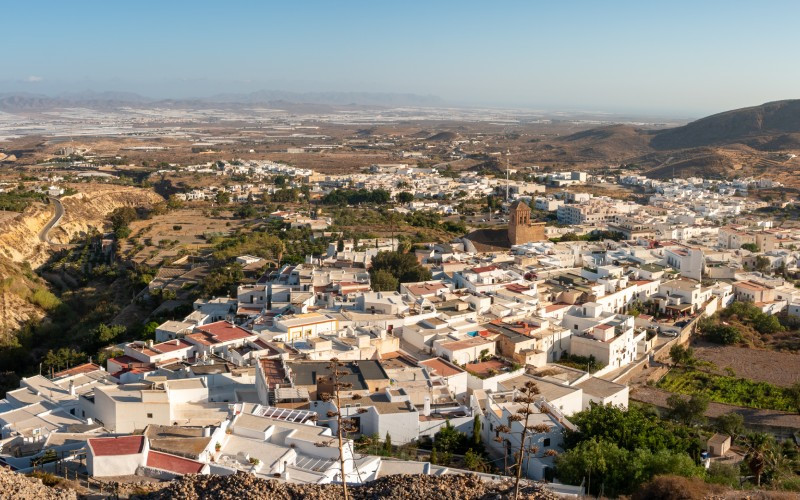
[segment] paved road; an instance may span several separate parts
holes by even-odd
[[[43,228],[40,232],[38,236],[39,240],[44,243],[53,244],[49,241],[48,234],[49,236],[49,231],[59,223],[64,214],[64,209],[62,204],[58,198],[48,197],[49,200],[55,205],[56,209],[54,216]]]

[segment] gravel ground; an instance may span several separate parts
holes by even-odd
[[[12,472],[7,468],[0,466],[0,499],[30,500],[77,500],[78,497],[76,491],[53,488],[46,486],[38,479],[32,478]]]
[[[292,500],[308,499],[315,500],[338,500],[342,498],[341,487],[337,485],[310,485],[288,484],[277,481],[261,479],[249,474],[239,473],[231,476],[185,476],[168,484],[164,489],[137,498],[152,500],[181,499],[191,500],[208,498],[221,499],[258,499],[262,498]],[[416,475],[396,475],[382,478],[362,485],[349,488],[353,500],[380,499],[452,500],[500,499],[513,497],[513,484],[509,482],[497,483],[483,481],[474,476],[464,475],[426,476]],[[554,499],[559,498],[534,484],[523,489],[525,499]]]

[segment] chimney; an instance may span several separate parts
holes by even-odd
[[[147,340],[147,347],[152,348],[153,344],[153,341],[151,340]]]
[[[426,396],[424,400],[424,406],[423,415],[427,417],[428,416],[430,416],[431,410],[431,400],[430,396]]]
[[[75,391],[75,385],[73,380],[71,380],[69,384],[69,393],[71,396],[75,396],[76,392]]]

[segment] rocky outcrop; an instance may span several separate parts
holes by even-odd
[[[0,466],[0,498],[4,498],[24,500],[77,500],[78,496],[76,491],[45,486],[40,479],[33,478],[12,472],[4,467]]]
[[[230,476],[185,476],[170,483],[163,489],[140,497],[153,500],[180,499],[259,499],[263,498],[278,499],[341,500],[341,486],[330,484],[325,485],[309,484],[289,484],[273,480],[260,479],[253,475],[241,472]],[[473,475],[449,475],[439,476],[417,475],[392,475],[357,486],[349,487],[353,500],[379,499],[452,500],[500,499],[513,497],[513,483],[509,481],[501,482],[484,481]],[[522,498],[537,499],[553,499],[558,498],[537,484],[531,484],[523,488]]]
[[[52,218],[55,210],[52,206],[37,203],[31,205],[21,213],[0,223],[0,255],[18,263],[29,261],[34,268],[34,263],[40,264],[46,260],[48,255],[47,245],[40,242],[38,238],[39,233]]]
[[[64,216],[58,225],[50,231],[49,237],[52,242],[67,244],[74,237],[90,233],[94,230],[102,231],[108,215],[116,209],[126,206],[136,208],[146,206],[165,201],[162,197],[150,190],[138,188],[112,185],[102,185],[92,186],[91,190],[87,190],[80,185],[74,186],[82,190],[80,193],[62,198],[61,201],[64,208]]]

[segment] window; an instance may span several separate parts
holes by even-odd
[[[147,417],[148,419],[152,419],[153,418],[153,414],[151,413],[147,413]]]
[[[543,441],[543,446],[547,447],[550,446],[550,442],[551,442],[550,438],[545,438]]]

